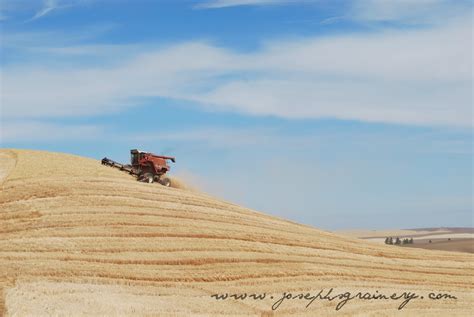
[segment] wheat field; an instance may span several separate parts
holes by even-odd
[[[403,248],[375,244],[334,234],[264,214],[193,191],[137,182],[133,177],[112,168],[103,166],[96,160],[70,155],[38,151],[2,149],[0,153],[0,267],[0,312],[8,316],[122,316],[127,315],[148,316],[473,316],[473,296],[474,258],[471,254]],[[333,288],[333,294],[359,291],[383,294],[410,292],[425,296],[410,301],[401,311],[397,309],[403,300],[351,300],[336,312],[337,300],[316,300],[306,308],[307,300],[285,299],[275,311],[271,307],[284,292],[313,294]],[[212,294],[239,293],[267,294],[264,300],[232,299],[216,300]],[[427,299],[429,292],[448,294],[457,298]]]

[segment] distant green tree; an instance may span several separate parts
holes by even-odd
[[[404,240],[403,238],[402,244],[404,244],[404,245],[409,243],[407,238],[405,238]]]
[[[395,243],[396,245],[400,245],[401,243],[401,241],[399,237],[397,237]]]
[[[393,241],[392,237],[389,237],[388,243],[389,245],[393,245]]]
[[[410,244],[413,244],[413,239],[412,237],[409,241]]]
[[[389,237],[386,237],[385,242],[385,244],[389,244]]]

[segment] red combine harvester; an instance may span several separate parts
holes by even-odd
[[[169,187],[171,183],[170,179],[163,176],[170,170],[170,166],[167,164],[167,160],[171,160],[174,164],[175,160],[175,157],[161,156],[146,152],[140,151],[136,149],[131,149],[131,164],[122,164],[114,161],[106,157],[101,160],[102,164],[119,169],[137,177],[138,180],[149,183],[157,182],[165,186]]]

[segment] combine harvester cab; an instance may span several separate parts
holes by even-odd
[[[139,181],[150,183],[157,182],[167,187],[171,186],[171,180],[164,175],[171,169],[167,162],[169,160],[175,163],[175,157],[162,156],[147,152],[136,150],[138,149],[131,149],[131,159],[130,164],[125,165],[117,162],[106,157],[102,159],[101,164],[117,168],[130,174],[136,176]]]

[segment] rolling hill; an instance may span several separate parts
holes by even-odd
[[[471,316],[473,312],[474,279],[473,254],[390,247],[338,235],[264,214],[193,191],[137,182],[134,178],[117,170],[103,166],[96,160],[71,155],[38,151],[2,149],[0,153],[0,268],[0,312],[14,316],[68,315],[83,316],[135,315],[264,316],[303,316],[348,315],[375,316],[408,315]],[[285,299],[275,311],[271,308],[283,293],[324,294],[332,288],[332,295],[359,292],[374,294],[415,293],[421,297],[412,299],[400,312],[397,308],[405,299],[352,299],[337,312],[335,307],[344,297],[329,300],[318,298],[307,307],[308,299]],[[215,300],[212,294],[267,294],[264,300],[242,299]],[[427,298],[431,292],[455,296],[436,300]]]

